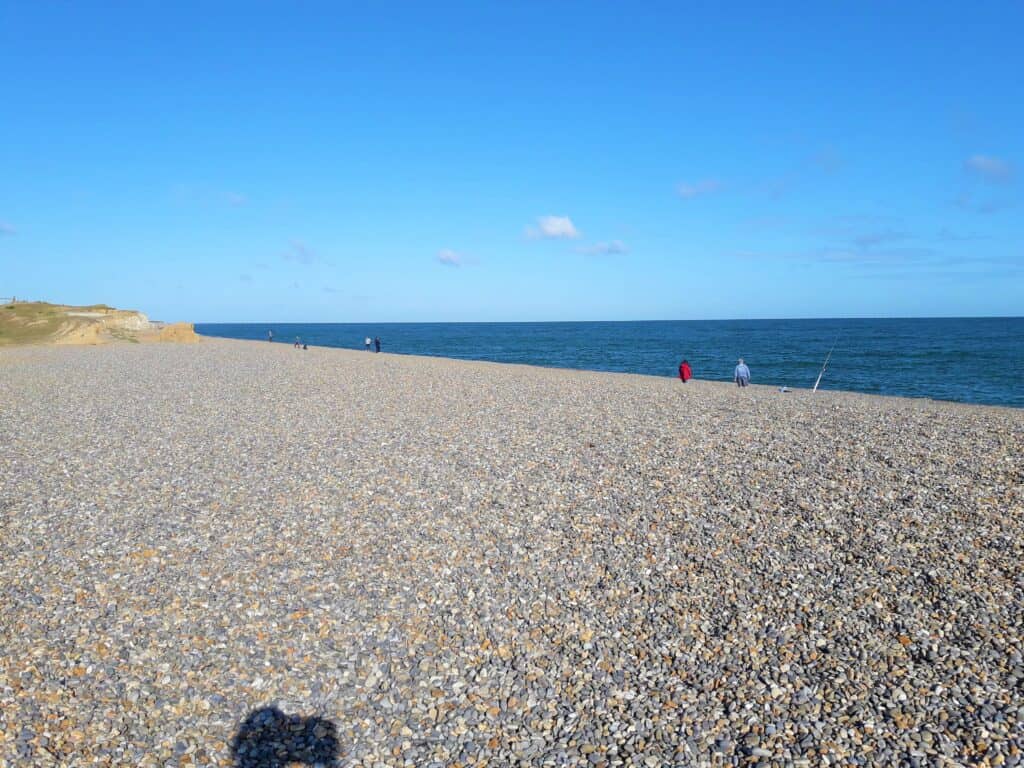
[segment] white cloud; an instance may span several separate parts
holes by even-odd
[[[1011,180],[1014,174],[1014,167],[1009,161],[993,156],[976,154],[968,158],[964,164],[965,170],[983,180],[990,182],[1001,183]]]
[[[441,249],[437,255],[438,262],[444,265],[455,267],[459,267],[463,265],[463,257],[458,253],[450,249]]]
[[[16,230],[13,226],[6,222],[0,221],[0,236],[7,235],[12,235],[16,234]]]
[[[677,190],[679,196],[685,199],[693,199],[701,196],[719,191],[723,185],[718,179],[705,179],[695,182],[683,182],[678,185]]]
[[[623,255],[629,252],[628,248],[621,240],[612,240],[614,241],[596,243],[590,246],[582,247],[577,249],[578,252],[587,255]]]
[[[537,239],[576,239],[582,235],[568,216],[556,216],[550,215],[537,217],[537,226],[526,229],[528,236]]]
[[[287,261],[292,261],[301,264],[308,265],[316,261],[316,254],[304,243],[298,240],[293,239],[290,243],[288,249],[283,257]]]

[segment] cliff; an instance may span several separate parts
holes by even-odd
[[[51,304],[43,302],[18,302],[0,305],[0,345],[40,344],[87,345],[121,342],[135,343],[164,341],[189,342],[198,340],[191,323],[164,324],[151,322],[143,312],[115,309],[102,304],[81,307]]]

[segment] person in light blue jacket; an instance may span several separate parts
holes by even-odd
[[[748,385],[750,378],[750,371],[742,358],[740,358],[734,372],[734,380],[739,387],[745,387]]]

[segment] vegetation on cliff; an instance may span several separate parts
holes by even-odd
[[[153,323],[140,311],[115,309],[103,304],[84,306],[59,305],[42,302],[12,302],[0,306],[0,346],[28,344],[99,344],[115,342],[176,341],[195,341],[196,337],[191,323],[171,324]]]

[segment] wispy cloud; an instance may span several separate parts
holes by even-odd
[[[953,199],[953,204],[963,210],[979,214],[990,214],[1012,207],[1015,203],[1014,187],[1011,183],[1014,179],[1016,170],[1013,164],[1006,159],[988,155],[976,154],[964,160],[963,169],[968,180],[962,185],[961,190]]]
[[[964,163],[964,169],[974,177],[990,183],[1005,183],[1013,179],[1015,172],[1013,164],[1004,159],[989,155],[976,154],[968,158]]]
[[[885,244],[907,239],[908,235],[906,233],[891,229],[866,231],[855,234],[851,239],[852,243],[857,246],[863,248],[870,248]]]
[[[787,260],[806,263],[829,264],[842,264],[856,267],[871,266],[879,268],[889,268],[897,266],[911,267],[932,262],[942,254],[932,249],[915,247],[895,248],[866,248],[838,245],[777,252],[743,251],[733,254],[738,258],[746,260]]]
[[[1024,258],[1000,257],[981,257],[971,254],[951,254],[927,247],[863,248],[838,246],[768,252],[748,251],[733,253],[735,258],[753,261],[789,261],[795,264],[814,265],[841,270],[843,279],[921,279],[925,277],[947,279],[983,280],[988,281],[1024,276]]]
[[[997,257],[978,258],[965,256],[954,256],[937,258],[911,263],[880,266],[877,270],[868,269],[858,272],[855,276],[869,279],[874,278],[919,280],[924,277],[961,282],[990,282],[1018,278],[1024,275],[1024,259]]]
[[[812,230],[816,234],[841,243],[841,248],[851,247],[859,249],[868,249],[913,238],[899,227],[899,221],[891,217],[871,215],[850,215],[834,217]]]
[[[629,252],[628,248],[620,239],[607,242],[599,242],[589,246],[585,246],[577,248],[577,252],[586,255],[623,255]]]
[[[242,206],[248,203],[247,195],[214,184],[200,183],[176,183],[171,186],[170,191],[171,198],[176,204],[197,205],[209,208],[222,208],[225,204],[234,207]]]
[[[944,228],[936,232],[916,233],[897,217],[878,215],[833,216],[802,232],[805,244],[791,248],[764,250],[757,248],[732,253],[736,259],[785,262],[833,270],[845,278],[899,278],[903,276],[933,276],[950,277],[960,274],[972,279],[976,277],[989,279],[998,274],[1024,271],[1024,258],[1017,259],[978,255],[977,249],[961,247],[959,243],[983,238],[960,233]]]
[[[935,257],[938,253],[932,249],[911,247],[903,248],[842,247],[822,247],[799,255],[803,258],[812,261],[832,263],[887,265],[899,264],[906,265],[919,262]]]
[[[536,239],[575,239],[580,237],[581,233],[575,226],[569,216],[562,216],[548,215],[537,218],[536,226],[527,229],[527,236]]]
[[[874,265],[884,269],[897,264],[908,266],[932,260],[940,255],[937,251],[920,244],[919,239],[901,227],[899,219],[874,215],[848,215],[831,217],[811,228],[804,236],[809,237],[807,245],[787,251],[765,253],[754,250],[737,254],[740,258],[751,259],[777,258],[822,264],[845,264],[853,266]]]
[[[313,263],[317,260],[317,256],[306,244],[299,240],[293,239],[289,244],[288,250],[283,255],[284,260],[297,263],[304,265],[309,265]]]
[[[774,215],[769,215],[765,216],[758,216],[747,219],[739,224],[739,228],[744,231],[763,232],[769,232],[780,231],[792,227],[795,223],[789,218],[784,216]]]
[[[1012,201],[1008,199],[1006,195],[998,195],[994,197],[989,195],[980,195],[973,192],[962,192],[953,201],[954,205],[966,211],[981,214],[990,214],[1003,210],[1012,206]]]
[[[730,185],[730,189],[738,189],[738,191],[774,199],[780,199],[798,189],[819,183],[822,174],[830,176],[837,174],[842,170],[846,163],[842,155],[833,146],[827,145],[814,151],[809,151],[797,161],[774,175],[739,185]]]
[[[768,178],[751,185],[750,191],[758,195],[762,195],[772,199],[779,199],[787,195],[801,184],[804,177],[801,173],[794,171]]]
[[[988,239],[986,236],[958,232],[944,226],[937,234],[936,239],[942,242],[952,243],[959,242],[969,242]]]
[[[364,303],[372,299],[372,297],[364,294],[348,294],[344,289],[333,286],[322,286],[322,292],[336,296],[342,296],[345,301],[360,303]],[[298,287],[296,283],[292,287]]]
[[[840,170],[844,163],[843,158],[835,148],[831,146],[826,146],[811,156],[811,163],[819,170],[828,174],[833,174]]]
[[[723,186],[722,181],[712,178],[691,182],[683,182],[677,185],[677,192],[680,197],[688,200],[714,193],[720,191]]]
[[[461,267],[463,264],[463,257],[458,253],[450,249],[441,249],[437,254],[437,258],[438,262],[444,265],[454,267]]]
[[[0,222],[0,236],[11,236],[16,234],[16,230],[11,224],[1,221]]]

